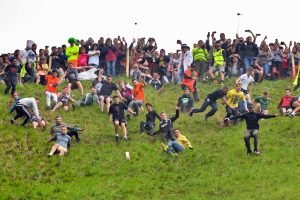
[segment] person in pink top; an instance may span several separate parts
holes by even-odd
[[[84,47],[80,47],[80,52],[78,58],[78,67],[73,67],[79,71],[84,71],[88,64],[87,65],[88,59],[88,54],[87,54],[85,49]]]
[[[112,76],[113,77],[117,76],[116,75],[116,70],[117,52],[117,48],[112,44],[112,40],[109,38],[107,38],[105,44],[106,47],[105,48],[103,52],[104,54],[105,52],[106,69],[107,74]]]

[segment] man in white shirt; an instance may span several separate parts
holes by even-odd
[[[178,80],[178,84],[181,84],[181,79],[183,75],[183,72],[188,69],[188,68],[193,62],[193,57],[191,51],[190,53],[190,49],[186,44],[182,44],[181,46],[181,50],[182,52],[179,58],[178,73],[177,72]]]
[[[247,102],[251,103],[251,97],[250,97],[253,87],[254,79],[252,75],[253,73],[253,69],[254,68],[250,67],[247,69],[247,73],[242,75],[236,80],[236,84],[239,83],[243,84],[242,85],[242,90],[246,99]],[[248,89],[249,87],[249,91]]]

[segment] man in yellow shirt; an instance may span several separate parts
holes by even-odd
[[[70,46],[66,48],[66,55],[68,59],[68,63],[72,63],[74,67],[77,67],[78,65],[78,60],[79,50],[79,46],[77,46],[74,44],[78,41],[74,38],[69,38],[68,41],[69,44],[70,42]]]
[[[183,135],[182,135],[178,129],[174,129],[174,135],[176,139],[176,140],[179,144],[185,148],[193,149],[193,148],[189,140]]]
[[[228,118],[239,115],[238,114],[238,102],[241,101],[245,101],[244,103],[245,107],[245,110],[248,112],[245,99],[243,92],[241,91],[242,85],[241,83],[237,83],[235,89],[229,90],[226,96],[227,102],[226,109],[227,115],[226,115],[222,126],[228,126],[229,124]],[[237,121],[234,121],[234,125],[236,122]]]

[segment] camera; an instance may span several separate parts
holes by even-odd
[[[249,32],[251,31],[247,29],[246,31],[245,29],[245,32]]]
[[[182,44],[181,40],[177,40],[177,44]]]
[[[217,32],[215,31],[213,31],[212,34],[213,35]]]
[[[285,45],[285,43],[283,42],[281,42],[280,45]]]
[[[207,35],[207,37],[210,37],[210,32],[208,32]]]
[[[256,34],[256,36],[261,36],[261,34]]]

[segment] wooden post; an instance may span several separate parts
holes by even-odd
[[[129,77],[129,48],[127,48],[126,51],[126,77]]]
[[[295,62],[294,55],[292,52],[291,56],[292,68],[292,79],[294,80],[296,76],[297,71],[296,73],[295,70]]]

